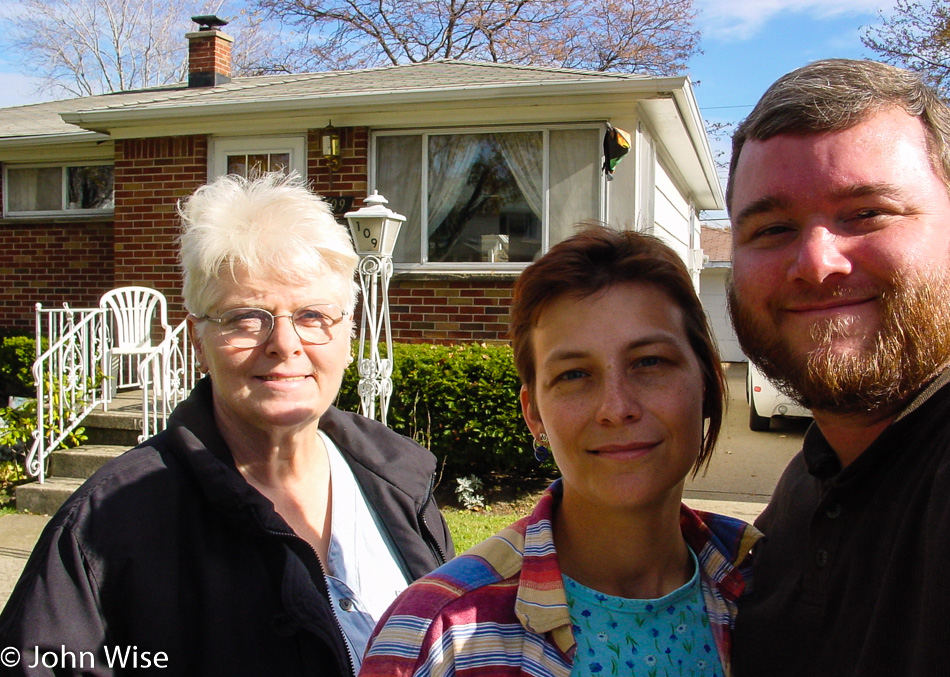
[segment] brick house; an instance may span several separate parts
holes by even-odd
[[[216,175],[259,167],[297,170],[342,213],[358,207],[374,188],[389,199],[388,207],[408,217],[397,244],[390,299],[394,340],[447,342],[504,339],[511,285],[523,267],[587,218],[656,234],[678,250],[692,269],[698,287],[701,262],[699,209],[722,209],[723,197],[692,86],[687,77],[652,77],[447,60],[354,71],[230,78],[230,36],[206,26],[187,35],[191,51],[189,83],[0,110],[0,178],[4,205],[0,225],[0,329],[32,330],[34,304],[93,306],[106,289],[129,284],[152,286],[169,296],[171,320],[183,319],[176,255],[176,202]],[[603,170],[603,139],[609,125],[629,132],[632,146],[609,182]],[[323,142],[332,130],[340,139],[340,160],[327,160]]]

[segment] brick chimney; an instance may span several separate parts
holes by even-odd
[[[234,38],[217,29],[228,24],[214,15],[190,17],[199,27],[199,31],[187,33],[186,37],[189,41],[189,60],[188,87],[211,87],[229,82],[231,78],[231,49]]]

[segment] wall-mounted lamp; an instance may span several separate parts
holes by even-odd
[[[327,163],[331,171],[339,171],[341,164],[341,138],[336,128],[332,127],[332,123],[321,131],[321,149],[323,158]]]

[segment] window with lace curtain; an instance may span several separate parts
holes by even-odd
[[[596,124],[576,127],[375,133],[374,138],[374,187],[389,200],[388,207],[406,216],[394,254],[395,264],[421,264],[433,268],[518,267],[537,258],[548,246],[568,236],[577,221],[604,218],[604,179],[600,170],[602,127]]]
[[[4,167],[3,214],[8,217],[51,216],[79,216],[111,213],[114,208],[114,169],[112,164],[75,163],[50,165],[8,165]]]

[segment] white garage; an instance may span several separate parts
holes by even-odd
[[[740,348],[728,314],[726,289],[731,269],[731,233],[728,228],[722,229],[703,225],[701,231],[701,245],[705,258],[700,277],[700,297],[711,323],[723,361],[730,362],[744,362],[748,360]]]

